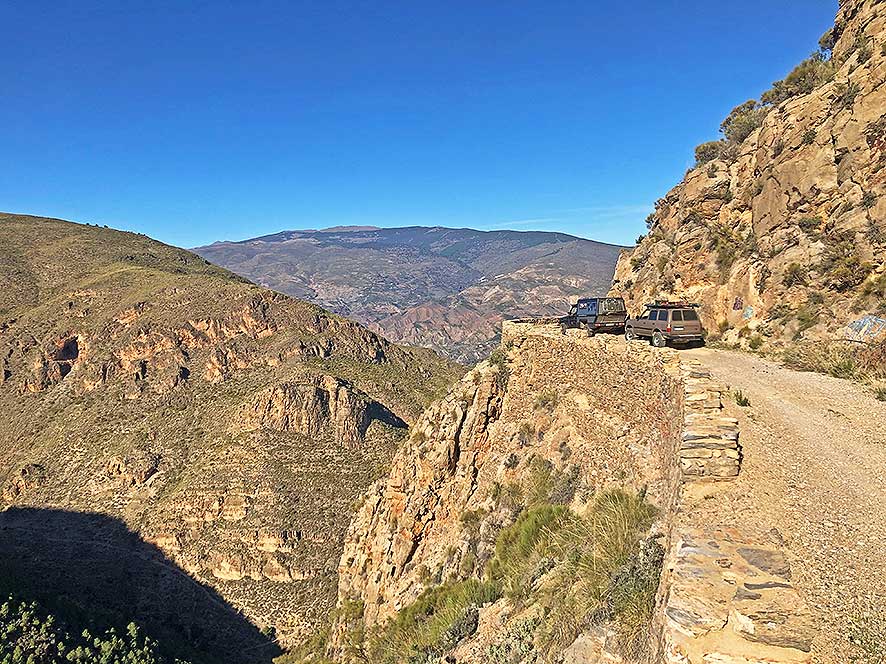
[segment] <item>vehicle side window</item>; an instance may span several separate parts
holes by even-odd
[[[660,320],[662,312],[657,310],[653,311],[650,315],[650,320]]]
[[[651,312],[647,310],[642,313],[643,314],[639,316],[638,320],[646,320],[650,319],[651,315]]]
[[[676,310],[672,312],[671,320],[674,322],[682,322],[683,320],[683,312],[678,310]]]
[[[683,312],[684,316],[684,320],[691,321],[697,321],[698,319],[697,313],[693,310],[686,310]]]

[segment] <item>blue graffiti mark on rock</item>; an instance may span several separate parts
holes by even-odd
[[[749,320],[754,317],[755,309],[751,306],[746,306],[742,314],[742,318],[745,320]]]
[[[886,319],[871,315],[866,315],[860,319],[850,322],[847,326],[850,332],[847,336],[849,339],[857,341],[867,341],[875,339],[886,332]]]

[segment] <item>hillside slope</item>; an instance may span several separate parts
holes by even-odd
[[[153,576],[171,569],[205,587],[200,597],[218,592],[213,606],[223,602],[287,644],[329,611],[335,592],[337,564],[354,499],[385,471],[397,442],[428,401],[461,375],[461,369],[429,351],[397,347],[355,323],[249,283],[195,255],[134,234],[34,217],[0,214],[0,590],[51,595],[55,600],[91,611],[132,612],[151,635],[213,645],[211,635],[225,628],[195,601],[182,599],[194,611],[176,608],[174,621],[162,613],[175,594],[158,603],[165,586]],[[245,649],[238,655],[226,652],[224,661],[267,661],[269,650]],[[106,573],[97,561],[110,551],[121,560]],[[116,526],[77,517],[87,513],[110,517]]]
[[[433,348],[463,362],[472,363],[485,356],[494,345],[502,318],[563,313],[577,296],[607,291],[620,248],[557,233],[411,227],[387,229],[367,228],[330,229],[323,231],[288,231],[241,242],[221,242],[195,249],[196,253],[268,287],[310,301],[361,322],[393,341]]]
[[[843,0],[833,29],[822,38],[820,50],[762,96],[762,103],[749,102],[736,108],[723,125],[724,140],[701,145],[696,152],[699,164],[659,202],[649,219],[650,233],[635,249],[621,253],[612,289],[636,307],[649,298],[661,296],[687,297],[704,304],[701,314],[710,331],[722,330],[728,340],[777,345],[797,338],[827,336],[866,315],[886,315],[886,79],[886,3],[875,0]]]

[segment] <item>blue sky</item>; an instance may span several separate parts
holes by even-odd
[[[654,202],[682,177],[697,143],[717,137],[719,122],[734,105],[757,95],[815,48],[819,37],[833,22],[837,0],[747,0],[741,3],[652,0],[619,3],[584,1],[300,1],[78,2],[13,0],[0,4],[0,82],[0,210],[52,216],[134,230],[183,247],[280,231],[346,224],[464,226],[484,229],[555,230],[616,243],[632,243]]]

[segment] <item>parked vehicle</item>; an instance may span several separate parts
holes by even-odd
[[[617,332],[623,332],[627,315],[624,299],[616,297],[603,297],[601,298],[581,298],[571,308],[567,318],[567,327],[585,327],[590,335],[603,330]]]
[[[678,344],[686,344],[703,340],[705,333],[697,312],[698,304],[683,302],[672,302],[659,300],[646,305],[643,314],[637,318],[628,318],[625,323],[625,338],[629,341],[639,337],[650,339],[650,343],[656,347],[664,347],[669,341]]]

